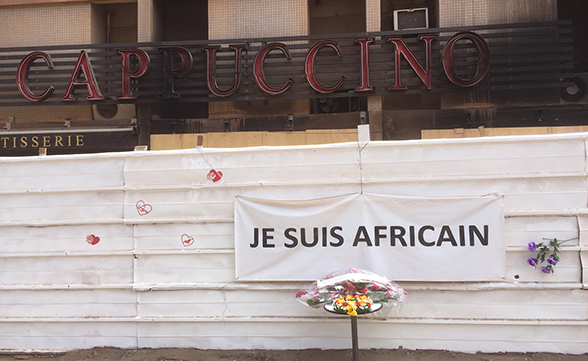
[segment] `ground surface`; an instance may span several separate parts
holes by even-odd
[[[33,361],[144,361],[353,361],[352,351],[348,350],[311,350],[289,351],[222,351],[187,349],[152,349],[124,350],[112,348],[99,348],[101,349],[81,350],[55,354],[43,354],[22,353],[14,354],[0,353],[0,361],[28,360]],[[420,350],[403,350],[361,350],[359,356],[359,361],[588,361],[588,354],[576,355],[545,353],[482,353],[472,354],[444,351]]]

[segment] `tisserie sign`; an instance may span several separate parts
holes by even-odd
[[[459,32],[450,38],[444,46],[441,59],[444,73],[451,82],[460,87],[472,87],[479,83],[489,72],[490,54],[488,45],[482,37],[473,32]],[[386,38],[386,42],[394,45],[394,59],[395,79],[389,90],[402,90],[408,88],[401,81],[400,63],[402,58],[406,60],[427,89],[431,89],[431,43],[438,37],[435,35],[420,35],[418,39],[424,43],[426,57],[423,65],[400,36],[391,36]],[[185,48],[180,46],[158,47],[163,57],[163,85],[159,98],[177,98],[181,96],[174,90],[174,79],[186,76],[193,68],[193,54]],[[138,80],[150,71],[151,59],[147,52],[138,48],[117,49],[121,57],[121,73],[120,92],[115,98],[119,100],[133,100],[139,97],[133,92],[132,82]],[[98,84],[87,51],[81,50],[64,94],[59,98],[64,102],[74,102],[78,99],[74,94],[76,87],[85,87],[87,91],[86,101],[99,101],[105,99]],[[241,81],[241,61],[243,50],[247,48],[247,44],[228,45],[234,51],[234,78],[231,86],[221,88],[217,83],[216,64],[216,53],[220,49],[220,45],[209,45],[200,47],[206,53],[206,82],[210,93],[218,97],[229,97],[238,91]],[[55,68],[51,55],[43,51],[34,51],[25,56],[18,65],[16,81],[18,90],[23,97],[34,102],[41,102],[50,98],[56,90],[51,84],[41,92],[34,93],[29,86],[31,67],[35,62],[43,62],[49,72]],[[288,60],[292,59],[288,46],[284,43],[274,42],[264,46],[257,52],[253,64],[253,75],[256,84],[264,93],[275,96],[286,92],[292,85],[294,79],[290,78],[281,86],[269,85],[264,72],[265,59],[270,52],[279,52]],[[335,92],[343,85],[345,78],[344,74],[334,84],[326,85],[318,81],[315,69],[315,60],[322,48],[332,48],[340,59],[344,57],[339,44],[332,40],[320,40],[307,51],[304,63],[304,69],[308,85],[318,93],[327,94]],[[477,50],[477,66],[475,76],[465,79],[458,74],[453,65],[454,52],[459,41],[470,41]],[[358,92],[368,92],[375,89],[370,83],[370,45],[376,41],[374,37],[354,38],[360,49],[360,85],[354,89]]]

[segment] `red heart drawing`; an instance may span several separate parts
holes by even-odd
[[[212,169],[209,173],[208,172],[207,179],[215,183],[221,180],[223,176],[223,173],[219,171]]]
[[[151,205],[144,202],[143,200],[139,200],[136,204],[136,208],[138,212],[139,215],[142,216],[149,214],[152,210],[152,206]]]
[[[183,247],[187,247],[193,244],[194,242],[194,238],[186,234],[183,234],[181,238],[182,244],[185,246]]]
[[[100,237],[96,236],[93,234],[86,236],[86,241],[91,245],[95,245],[100,241]]]

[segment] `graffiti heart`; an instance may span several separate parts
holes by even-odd
[[[211,169],[207,176],[207,179],[215,183],[221,180],[223,176],[223,173],[214,169]]]
[[[95,245],[100,242],[100,237],[97,236],[93,234],[89,235],[86,238],[87,243],[91,245]]]
[[[181,238],[182,244],[185,246],[183,247],[187,247],[193,244],[194,242],[194,238],[186,234],[183,234]]]
[[[136,204],[136,208],[139,215],[142,216],[149,214],[152,210],[152,206],[151,205],[146,203],[142,200],[139,200]]]

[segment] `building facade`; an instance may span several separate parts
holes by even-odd
[[[220,0],[147,0],[123,1],[9,0],[0,4],[0,123],[4,123],[0,145],[1,155],[35,155],[43,147],[50,154],[130,150],[137,145],[148,145],[153,134],[229,132],[288,132],[324,129],[354,129],[359,124],[370,124],[372,140],[419,139],[424,129],[445,129],[582,125],[586,123],[586,79],[588,56],[585,19],[587,5],[581,0],[348,0],[242,1]]]

